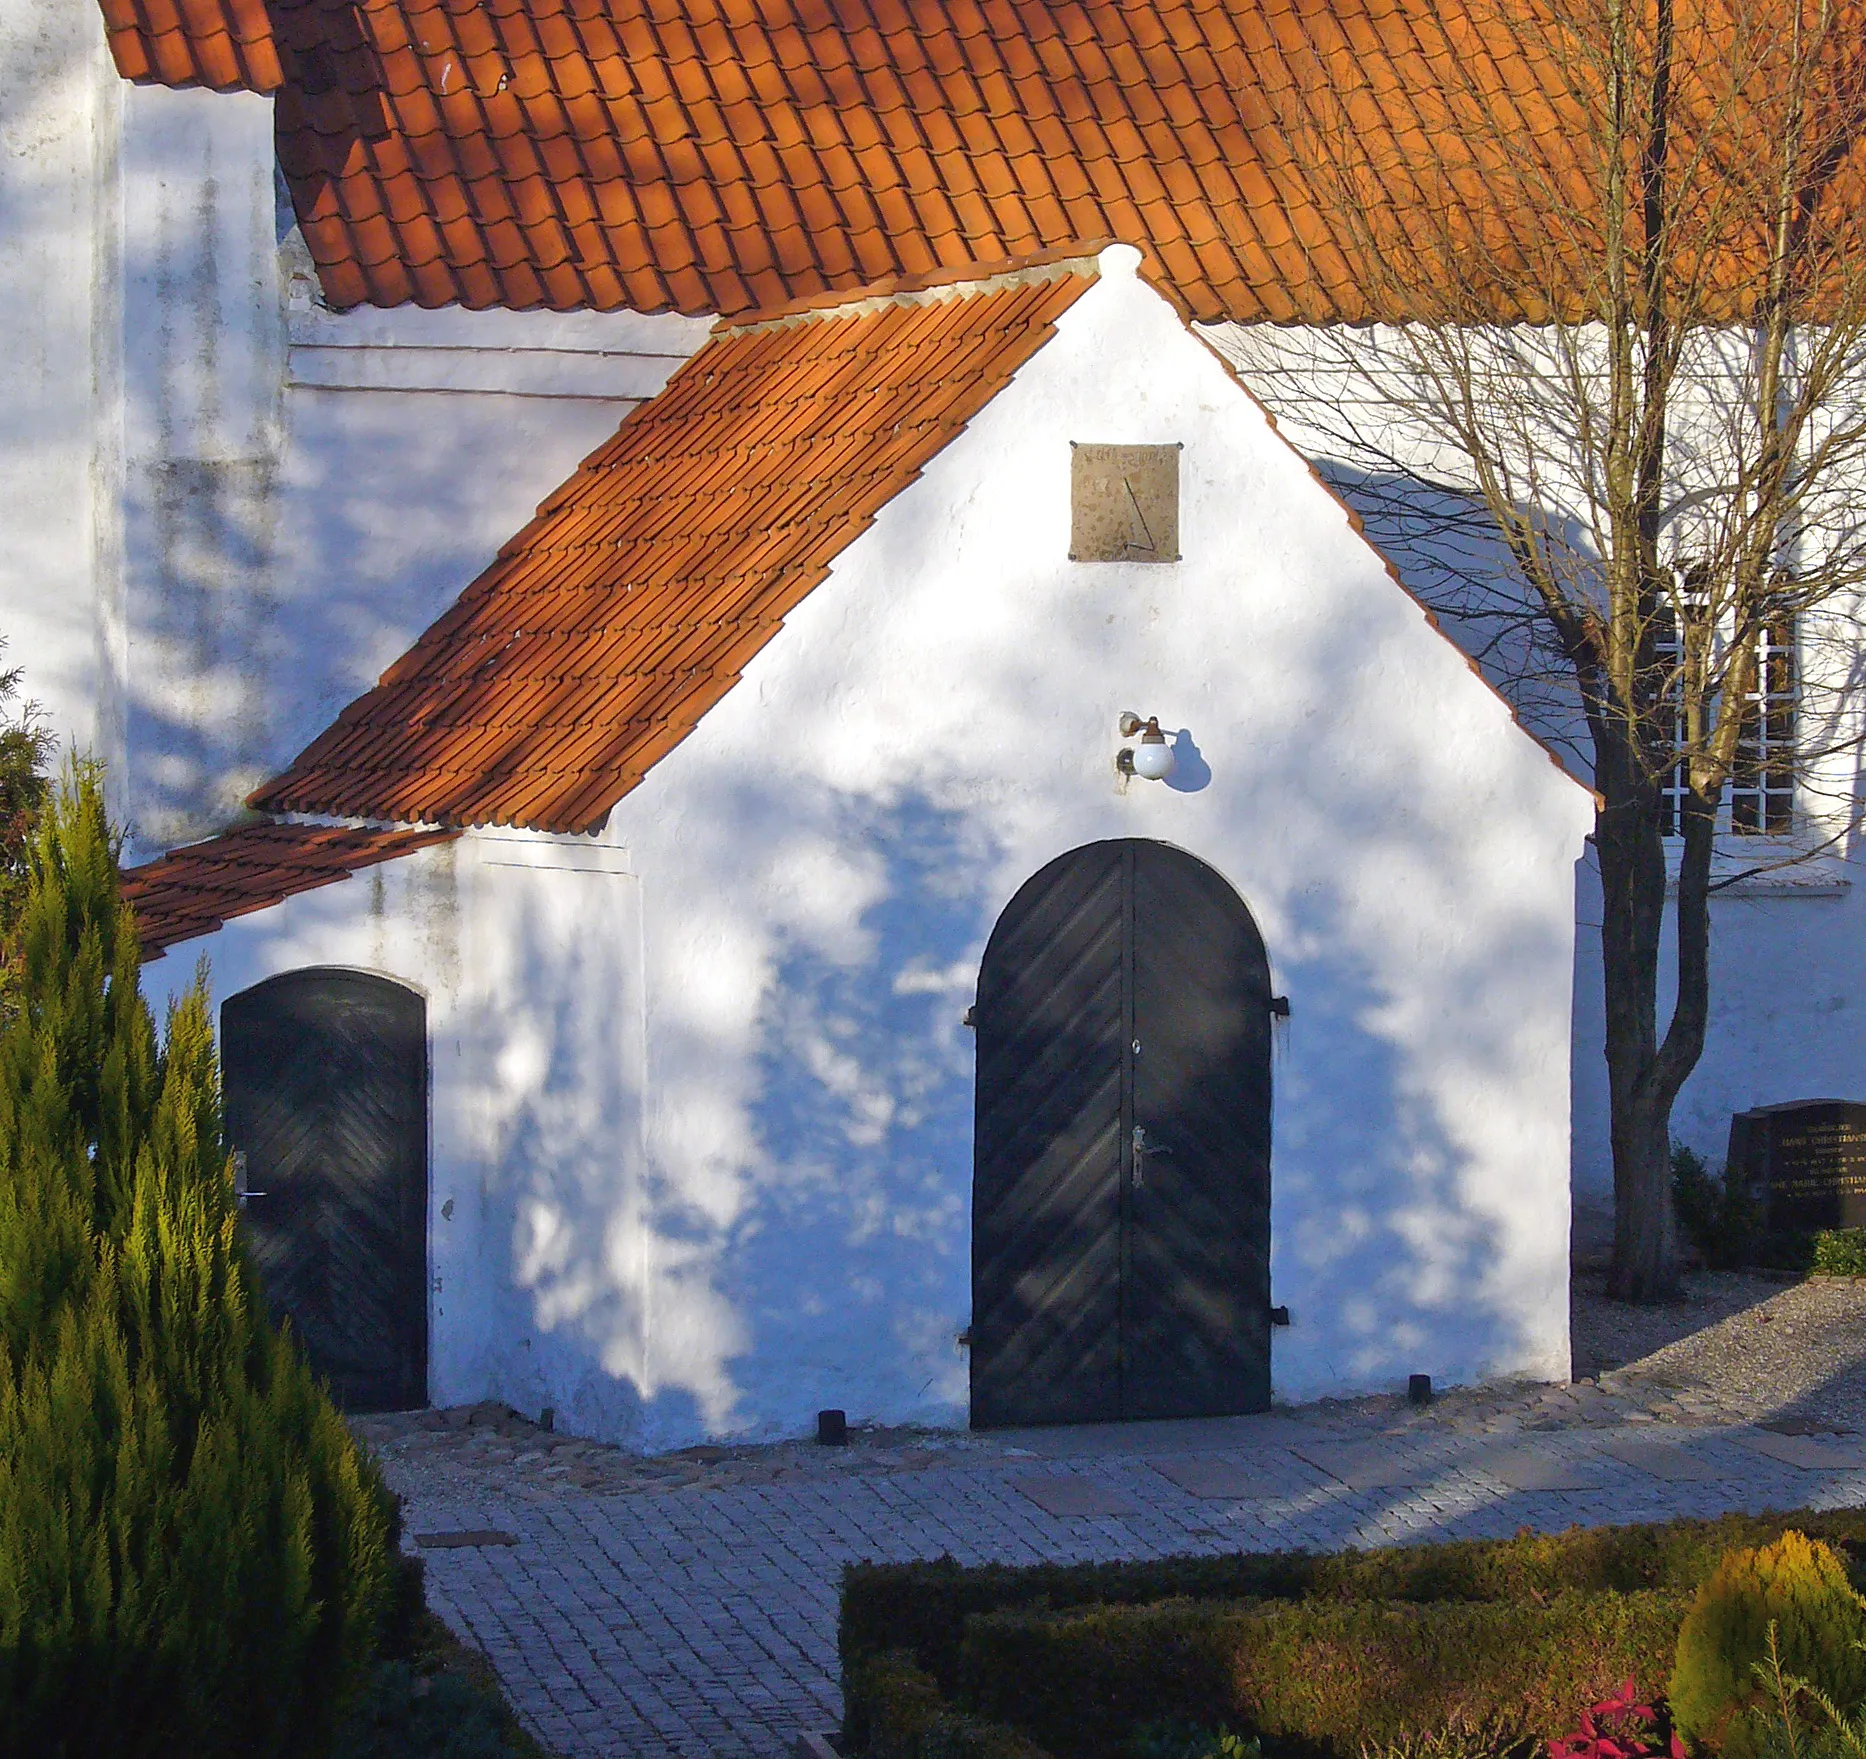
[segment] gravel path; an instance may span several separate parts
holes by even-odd
[[[1689,1278],[1687,1300],[1661,1307],[1637,1308],[1605,1299],[1599,1273],[1578,1275],[1572,1316],[1576,1375],[1599,1372],[1601,1388],[1633,1397],[1661,1416],[1667,1404],[1684,1404],[1719,1421],[1761,1421],[1866,1431],[1866,1281],[1820,1278],[1794,1284],[1742,1273],[1701,1273]]]

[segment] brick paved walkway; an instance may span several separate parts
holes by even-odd
[[[886,1473],[812,1472],[795,1481],[618,1493],[564,1489],[548,1497],[503,1491],[476,1477],[429,1468],[404,1482],[411,1535],[501,1529],[518,1543],[426,1549],[431,1604],[492,1658],[520,1715],[565,1757],[783,1754],[800,1730],[833,1728],[840,1716],[834,1640],[839,1576],[844,1562],[953,1556],[963,1562],[1115,1559],[1298,1546],[1322,1549],[1775,1507],[1828,1506],[1866,1501],[1866,1439],[1788,1436],[1757,1429],[1645,1423],[1479,1433],[1412,1424],[1391,1433],[1308,1415],[1003,1435],[989,1457],[959,1447]]]

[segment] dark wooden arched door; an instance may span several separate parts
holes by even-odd
[[[1003,913],[987,946],[978,986],[970,1415],[975,1426],[1217,1415],[1269,1407],[1270,987],[1266,949],[1247,908],[1221,876],[1185,852],[1148,840],[1094,843],[1057,859],[1026,883]]]
[[[382,978],[337,968],[290,972],[227,999],[221,1010],[223,1082],[229,1143],[244,1158],[246,1238],[272,1314],[289,1317],[315,1369],[327,1377],[338,1401],[351,1410],[404,1409],[427,1403],[427,1050],[425,1006],[420,994]]]

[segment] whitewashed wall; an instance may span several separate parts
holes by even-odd
[[[112,803],[146,851],[203,834],[238,813],[240,792],[258,779],[240,757],[264,748],[269,718],[265,641],[271,604],[285,338],[276,281],[270,100],[250,94],[220,95],[125,87],[121,174],[124,477],[125,753],[111,771]]]
[[[1394,1388],[1411,1371],[1448,1383],[1510,1373],[1561,1379],[1567,1371],[1567,1076],[1573,868],[1592,808],[1426,621],[1213,356],[1137,281],[1099,284],[1064,318],[1058,337],[848,552],[730,695],[615,813],[600,844],[477,835],[238,922],[207,941],[218,995],[304,963],[355,964],[412,982],[429,994],[434,1063],[434,1396],[552,1404],[567,1427],[657,1447],[719,1434],[798,1434],[826,1404],[864,1420],[963,1422],[966,1366],[955,1336],[968,1323],[972,1045],[961,1023],[990,926],[1021,882],[1057,853],[1102,836],[1152,835],[1182,845],[1226,874],[1256,914],[1295,1016],[1277,1041],[1273,1227],[1274,1294],[1294,1315],[1273,1346],[1279,1399]],[[1180,565],[1077,565],[1067,562],[1069,441],[1184,442]],[[1126,706],[1179,730],[1175,783],[1117,785],[1115,721]],[[498,862],[579,859],[633,874],[539,874]],[[177,948],[151,975],[184,977],[194,948]]]
[[[0,0],[0,304],[10,344],[0,500],[8,541],[0,566],[0,633],[65,746],[105,757],[112,807],[143,856],[227,825],[252,787],[279,769],[424,628],[633,404],[653,393],[705,335],[705,322],[618,314],[326,311],[319,302],[300,239],[280,228],[269,98],[125,86],[111,67],[94,5]]]
[[[122,620],[117,492],[121,472],[119,260],[115,187],[121,92],[94,9],[5,0],[0,5],[0,319],[5,331],[5,393],[0,405],[0,630],[9,644],[5,662],[26,668],[26,692],[43,704],[61,736],[113,756],[120,752]]]
[[[641,1145],[643,1025],[640,886],[625,851],[600,841],[488,832],[430,848],[235,922],[145,967],[144,986],[157,1007],[188,984],[205,956],[214,1004],[279,972],[330,964],[386,976],[420,992],[426,1002],[430,1057],[430,1398],[442,1405],[498,1396],[531,1413],[553,1404],[568,1429],[639,1439],[619,1416],[645,1378]],[[566,1278],[565,1216],[602,1272],[582,1286]],[[563,1321],[570,1310],[602,1326],[601,1348]]]
[[[1294,1013],[1276,1067],[1272,1279],[1295,1321],[1274,1343],[1278,1398],[1393,1387],[1414,1370],[1451,1382],[1500,1373],[1566,1376],[1568,1021],[1573,871],[1592,807],[1425,619],[1220,364],[1144,285],[1116,276],[1076,304],[1053,341],[845,556],[731,694],[614,815],[647,885],[651,1164],[664,1183],[655,1232],[680,1244],[652,1299],[671,1322],[662,1357],[716,1425],[796,1425],[815,1407],[950,1420],[962,1409],[965,1365],[952,1340],[968,1320],[971,1043],[960,1023],[990,926],[1022,881],[1058,853],[1103,836],[1153,836],[1181,845],[1225,874],[1255,913]],[[1069,442],[1182,442],[1182,550],[1177,566],[1068,563]],[[1182,785],[1115,785],[1116,718],[1127,707],[1181,730]]]
[[[704,322],[614,314],[329,310],[321,304],[302,242],[277,204],[270,99],[139,89],[132,94],[125,140],[128,595],[128,761],[118,799],[140,850],[154,851],[226,825],[251,789],[281,768],[436,617],[580,460],[705,337]]]
[[[1854,863],[1817,862],[1743,883],[1717,895],[1712,914],[1710,1015],[1705,1057],[1682,1091],[1673,1116],[1673,1138],[1700,1153],[1714,1170],[1725,1161],[1732,1112],[1797,1099],[1866,1096],[1866,899],[1849,877]],[[1575,1183],[1579,1202],[1593,1204],[1604,1227],[1612,1191],[1601,969],[1599,880],[1590,852],[1578,884],[1575,1051]],[[1673,922],[1668,912],[1660,982],[1667,994],[1675,980]]]

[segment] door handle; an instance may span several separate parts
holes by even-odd
[[[247,1158],[244,1150],[235,1150],[231,1155],[237,1209],[243,1209],[251,1198],[268,1196],[267,1191],[250,1189],[247,1184]]]
[[[1136,1189],[1144,1187],[1144,1163],[1148,1157],[1172,1153],[1170,1146],[1148,1142],[1144,1125],[1136,1124],[1132,1131],[1131,1143],[1133,1159],[1134,1185]]]

